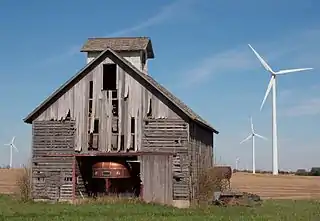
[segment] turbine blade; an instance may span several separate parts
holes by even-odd
[[[250,119],[252,134],[254,132],[253,121],[251,116]]]
[[[252,134],[249,135],[249,136],[240,142],[240,144],[241,144],[248,140],[252,137]]]
[[[267,98],[274,83],[275,78],[273,74],[268,85],[264,98],[260,107],[260,111],[261,111],[265,102]]]
[[[275,74],[280,75],[291,73],[296,72],[304,71],[308,70],[312,70],[314,68],[301,68],[297,69],[292,69],[282,70],[275,72]]]
[[[15,136],[13,136],[11,143],[13,143],[15,139]]]
[[[255,50],[249,43],[248,45],[254,53],[259,60],[266,70],[271,72],[274,73],[274,72],[271,68],[266,62]]]
[[[18,153],[19,151],[15,145],[13,144],[12,145],[13,147]]]
[[[10,144],[4,144],[4,146],[10,146],[12,144],[8,143]]]
[[[256,136],[262,139],[267,140],[269,140],[267,138],[263,136],[256,133],[255,132],[255,136]]]

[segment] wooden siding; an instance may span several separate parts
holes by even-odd
[[[213,166],[213,133],[209,131],[194,123],[189,124],[190,132],[190,147],[189,151],[190,171],[190,175],[191,179],[190,184],[190,189],[191,193],[190,198],[192,200],[196,199],[199,191],[199,176],[202,171],[207,169]]]
[[[58,120],[65,119],[70,112],[70,118],[76,121],[76,129],[75,150],[79,151],[83,150],[86,151],[88,147],[88,131],[93,132],[94,126],[94,119],[99,119],[99,138],[97,144],[100,151],[106,151],[131,149],[137,151],[141,149],[142,136],[141,138],[143,119],[151,112],[149,117],[157,119],[166,118],[170,118],[179,119],[180,117],[165,104],[130,75],[125,72],[117,65],[117,94],[119,118],[113,117],[112,110],[112,91],[102,91],[103,73],[102,75],[103,64],[110,63],[114,63],[108,58],[107,58],[71,88],[54,103],[43,112],[36,120]],[[93,81],[93,86],[92,113],[89,117],[89,81]],[[132,116],[134,118],[135,124],[135,136],[132,136],[130,129]],[[113,137],[112,128],[114,126],[118,128],[118,133]]]
[[[74,144],[74,122],[72,121],[59,122],[55,121],[33,121],[33,138],[32,161],[32,195],[34,199],[45,199],[56,200],[71,199],[73,191],[72,186],[72,170],[73,156],[57,156],[57,154],[73,154],[74,152],[73,148]]]
[[[151,202],[169,205],[172,205],[172,184],[172,156],[168,155],[144,155],[140,157],[141,162],[140,171],[143,188],[143,200],[147,202]]]
[[[172,168],[173,172],[173,200],[182,199],[189,199],[189,189],[188,148],[188,124],[181,119],[145,119],[144,124],[143,147],[145,150],[158,152],[165,151],[174,152]]]

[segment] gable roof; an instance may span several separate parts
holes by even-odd
[[[81,50],[81,52],[102,52],[107,49],[109,48],[117,52],[122,51],[137,51],[146,50],[147,52],[147,57],[150,58],[154,58],[154,54],[151,41],[150,38],[146,37],[115,37],[111,38],[89,38],[83,46]]]
[[[123,69],[132,71],[142,79],[153,88],[155,89],[172,103],[186,115],[192,120],[205,127],[209,129],[216,134],[220,133],[216,130],[207,122],[192,110],[184,103],[156,81],[152,77],[141,72],[128,61],[124,58],[116,53],[111,49],[109,48],[104,51],[97,57],[89,63],[83,68],[75,75],[59,88],[50,96],[45,100],[28,115],[23,121],[26,123],[31,123],[35,119],[54,102],[62,96],[70,87],[78,82],[87,74],[106,58],[108,57],[112,60]]]

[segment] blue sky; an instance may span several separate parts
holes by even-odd
[[[319,132],[320,126],[320,91],[319,62],[320,16],[318,12],[320,2],[315,0],[295,1],[283,0],[255,1],[251,0],[243,1],[184,0],[172,1],[167,0],[157,1],[102,1],[97,0],[87,1],[22,1],[12,0],[0,2],[0,45],[1,49],[0,58],[0,95],[1,103],[0,116],[2,124],[0,128],[0,142],[8,143],[13,135],[17,135],[16,144],[21,151],[14,154],[14,165],[24,164],[30,155],[31,137],[31,126],[23,123],[22,119],[58,87],[85,65],[85,54],[79,52],[82,45],[88,37],[123,36],[149,36],[152,40],[156,58],[148,63],[150,74],[206,119],[221,132],[217,137],[217,159],[221,163],[234,165],[236,156],[240,156],[240,167],[251,167],[251,142],[239,145],[239,142],[249,134],[249,115],[252,115],[257,132],[269,138],[269,141],[257,140],[256,147],[257,169],[271,169],[271,101],[269,97],[263,111],[258,111],[269,80],[269,74],[264,70],[246,44],[250,43],[264,57],[275,70],[280,69],[302,67],[315,67],[313,71],[292,74],[278,78],[278,109],[279,167],[285,169],[309,168],[313,166],[319,166],[320,142]],[[9,149],[0,147],[0,164],[8,164]]]

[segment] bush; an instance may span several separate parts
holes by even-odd
[[[20,176],[19,176],[17,180],[18,192],[18,196],[21,201],[25,202],[30,200],[31,198],[31,169],[25,166],[24,165],[23,172]]]
[[[211,168],[207,170],[204,170],[199,176],[199,192],[197,195],[197,199],[199,204],[206,203],[213,199],[214,192],[219,191],[224,191],[229,188],[228,187],[228,181],[224,179],[221,179],[221,178],[215,169],[216,168]]]

